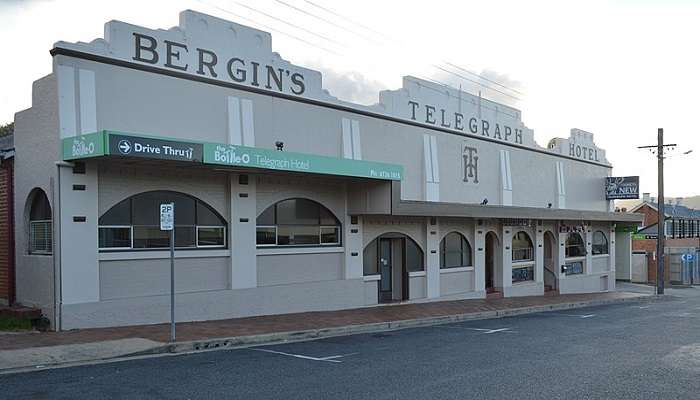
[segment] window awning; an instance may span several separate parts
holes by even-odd
[[[157,136],[141,135],[104,130],[98,132],[62,139],[62,155],[64,161],[102,157],[106,156],[155,160],[164,160],[226,167],[249,168],[355,177],[393,181],[400,181],[403,176],[403,166],[379,162],[349,159],[273,150],[269,149],[216,143],[196,142]]]

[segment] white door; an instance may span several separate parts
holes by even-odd
[[[631,282],[640,283],[647,283],[648,279],[648,274],[647,253],[632,253],[632,265]]]

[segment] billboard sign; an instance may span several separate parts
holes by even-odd
[[[605,186],[606,200],[625,199],[639,199],[639,176],[628,176],[626,177],[607,177],[606,179]]]

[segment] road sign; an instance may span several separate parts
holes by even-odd
[[[160,230],[164,231],[168,231],[173,230],[174,224],[174,203],[160,204]]]
[[[176,337],[175,326],[175,280],[174,257],[175,243],[174,220],[174,203],[165,203],[160,205],[160,230],[165,231],[170,231],[170,297],[171,305],[170,303],[171,315],[171,342],[175,342]]]
[[[694,258],[694,255],[691,253],[686,253],[688,254],[683,254],[681,257],[682,261],[688,262],[692,262]]]

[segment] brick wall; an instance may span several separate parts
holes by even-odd
[[[657,223],[658,219],[658,212],[651,207],[647,204],[644,204],[634,212],[637,213],[644,214],[644,221],[643,225],[648,226]]]
[[[0,168],[0,304],[7,304],[14,301],[14,275],[13,277],[14,250],[12,218],[12,187],[13,159],[7,159],[2,161]]]

